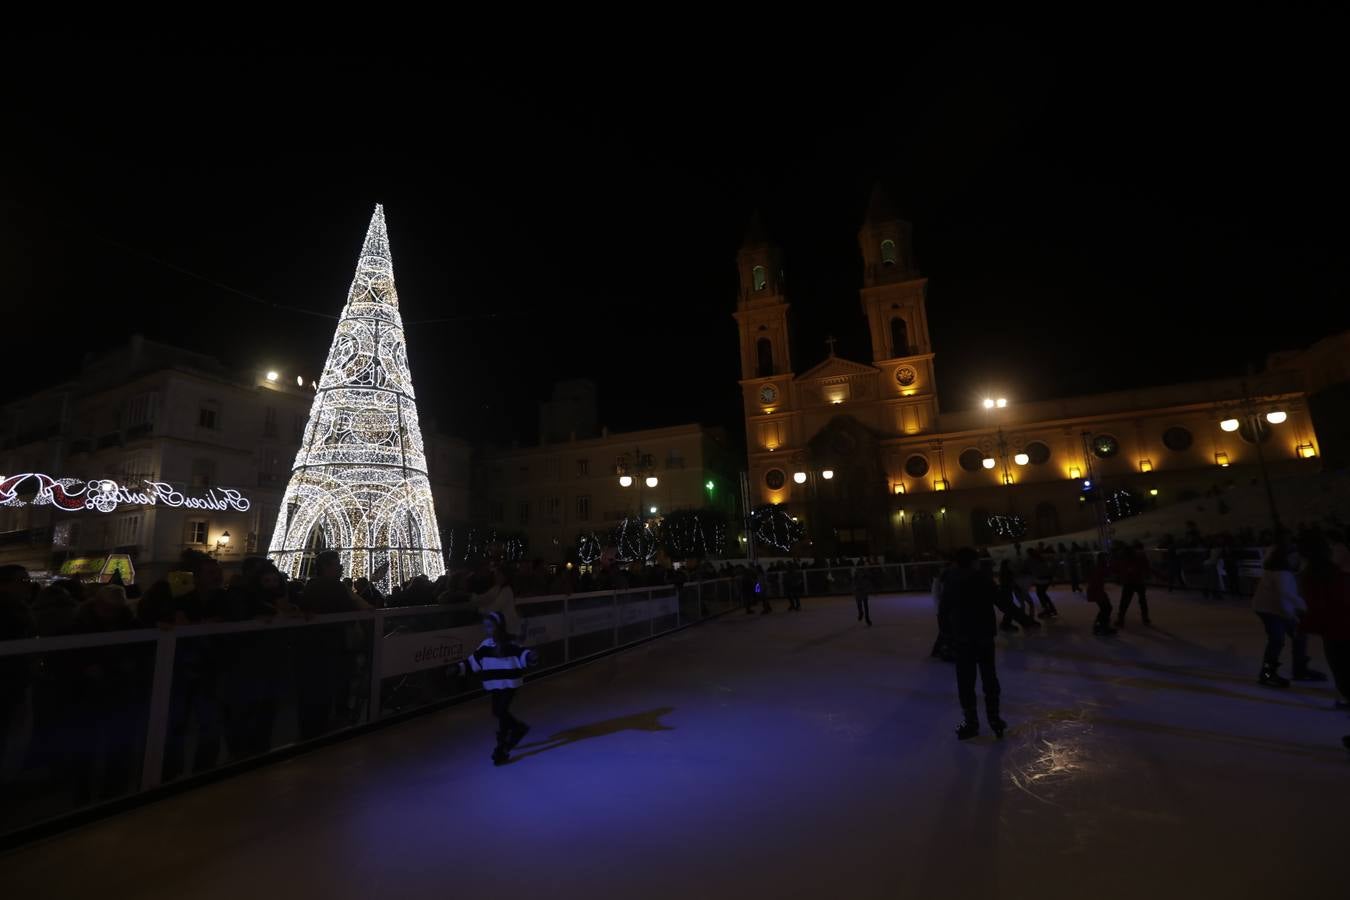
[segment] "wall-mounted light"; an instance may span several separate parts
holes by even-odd
[[[1081,467],[1077,466],[1070,466],[1069,471],[1069,479],[1078,479],[1082,477]]]
[[[896,482],[893,487],[893,493],[897,495],[901,495],[905,493],[905,485],[900,482]]]
[[[216,543],[218,548],[222,549],[228,547],[231,539],[230,531],[226,530],[221,534]]]
[[[1296,452],[1299,457],[1305,459],[1316,457],[1316,450],[1311,442],[1302,442],[1297,445]]]
[[[1229,455],[1225,452],[1221,451],[1215,453],[1215,463],[1221,467],[1228,467],[1230,464]]]
[[[1150,459],[1144,458],[1139,461],[1139,466],[1140,472],[1144,473],[1153,472],[1153,465]]]
[[[1014,482],[1013,476],[1009,473],[1004,473],[1003,478],[1003,483],[1006,485],[1012,485]]]
[[[1220,421],[1220,428],[1226,432],[1233,432],[1238,430],[1240,426],[1239,420],[1235,418],[1229,418]]]
[[[949,484],[946,479],[934,479],[934,491],[943,491],[948,490]]]
[[[649,509],[650,514],[655,515],[658,510],[658,506],[650,506]]]
[[[1151,488],[1149,491],[1150,496],[1157,497],[1160,491],[1156,488]]]
[[[793,481],[798,484],[804,484],[807,480],[807,473],[803,471],[798,471],[793,474]]]
[[[1029,462],[1029,455],[1023,451],[1014,455],[1014,462],[1020,466],[1026,466]]]
[[[1277,425],[1284,423],[1287,419],[1287,413],[1282,410],[1274,410],[1267,413],[1265,417],[1268,423]]]
[[[297,386],[302,388],[304,385],[304,380],[302,376],[297,375],[296,380]]]
[[[831,480],[834,476],[834,471],[830,469],[826,469],[821,471],[821,477],[826,480]]]
[[[267,381],[272,382],[276,382],[279,378],[279,373],[274,370],[270,370],[266,372],[266,377]]]

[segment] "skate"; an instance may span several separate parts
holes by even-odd
[[[1103,636],[1110,636],[1116,634],[1117,630],[1110,625],[1109,621],[1095,623],[1093,630],[1094,635]]]
[[[1007,723],[1001,718],[998,700],[994,700],[986,700],[986,718],[991,729],[998,739],[1002,739],[1007,727]]]
[[[1258,683],[1266,687],[1288,688],[1291,682],[1279,675],[1277,670],[1277,666],[1267,664],[1263,666],[1258,679]]]
[[[967,718],[964,722],[956,728],[955,733],[958,740],[966,740],[978,736],[979,732],[979,728],[978,721],[972,716]]]
[[[1325,673],[1308,667],[1306,663],[1300,666],[1296,666],[1292,677],[1294,681],[1303,682],[1325,682],[1329,679]]]
[[[510,761],[510,756],[508,751],[500,747],[495,749],[491,757],[494,766],[500,766],[504,765]]]
[[[508,752],[520,744],[529,731],[531,727],[521,721],[512,728],[504,748]]]

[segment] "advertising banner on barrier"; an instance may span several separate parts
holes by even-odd
[[[383,638],[381,664],[381,679],[421,670],[448,666],[460,661],[475,649],[482,640],[483,632],[481,626],[465,626],[456,628],[434,631],[393,634]]]
[[[569,634],[578,635],[613,629],[616,622],[616,616],[614,607],[594,609],[569,613]]]
[[[523,642],[527,645],[533,646],[566,639],[568,632],[568,617],[564,612],[555,614],[533,617],[526,615],[523,621]]]

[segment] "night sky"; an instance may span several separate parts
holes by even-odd
[[[4,265],[7,399],[71,375],[85,350],[114,346],[136,330],[240,365],[318,375],[374,202],[384,202],[422,419],[468,439],[534,439],[537,403],[561,377],[591,376],[601,384],[601,421],[616,429],[698,421],[739,429],[735,253],[754,208],[785,252],[799,372],[823,358],[827,332],[840,337],[840,355],[867,360],[856,236],[872,182],[881,179],[914,229],[918,266],[930,279],[928,302],[943,409],[968,408],[986,389],[1026,399],[1240,373],[1247,363],[1347,327],[1347,176],[1341,53],[1334,28],[1264,21],[1221,34],[1200,28],[1057,35],[1039,28],[912,31],[870,48],[779,47],[752,61],[741,46],[573,52],[410,49],[396,60],[210,51],[164,39],[131,48],[38,38],[7,59],[0,265]]]

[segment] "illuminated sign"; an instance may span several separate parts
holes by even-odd
[[[106,513],[114,511],[121,505],[163,505],[168,507],[202,510],[247,512],[252,504],[240,491],[230,488],[211,488],[203,495],[189,497],[166,482],[145,481],[141,489],[127,488],[107,479],[85,480],[67,477],[58,479],[42,473],[24,473],[0,478],[0,506],[51,505],[66,511],[95,510]],[[32,499],[26,501],[20,497],[20,488],[33,492]]]

